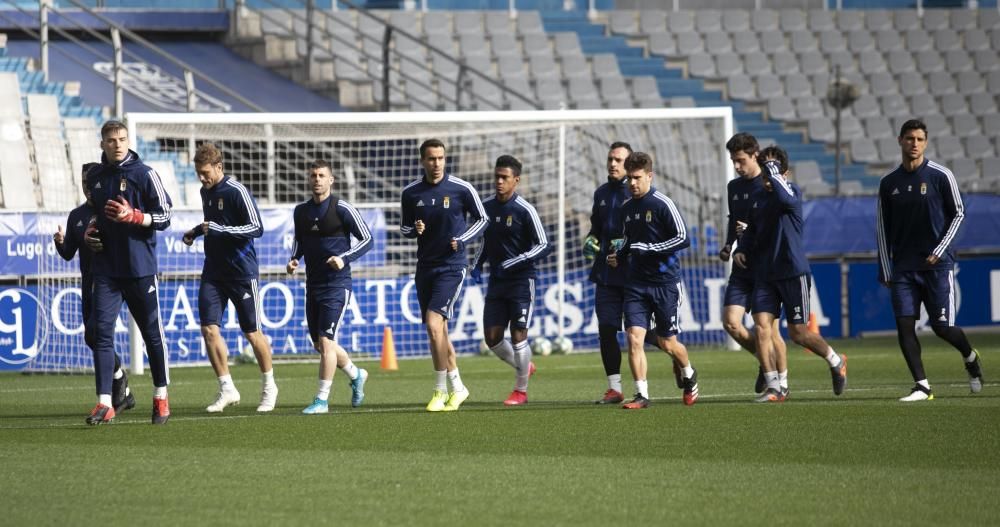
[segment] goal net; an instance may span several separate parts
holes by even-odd
[[[241,181],[256,196],[266,232],[256,243],[261,268],[262,324],[276,355],[308,355],[313,353],[306,326],[304,275],[285,275],[293,234],[291,213],[295,205],[309,199],[308,165],[319,158],[330,162],[335,179],[333,192],[359,208],[376,241],[368,254],[353,266],[353,295],[337,339],[352,354],[377,357],[382,350],[385,328],[390,328],[398,356],[426,356],[429,352],[413,286],[417,243],[399,234],[401,189],[423,175],[417,146],[430,137],[441,139],[447,147],[447,171],[471,183],[483,198],[493,194],[492,165],[501,154],[515,155],[524,164],[518,192],[536,207],[556,251],[540,263],[534,318],[529,336],[568,336],[578,350],[598,348],[593,285],[588,280],[590,266],[580,250],[588,229],[594,189],[606,181],[608,145],[617,140],[654,155],[654,186],[672,198],[685,218],[693,245],[681,253],[686,299],[681,309],[682,341],[696,345],[722,345],[725,341],[720,315],[726,268],[716,257],[725,226],[725,184],[733,174],[723,145],[733,130],[730,108],[687,108],[683,109],[528,112],[464,112],[360,114],[129,114],[130,137],[143,160],[157,169],[176,207],[170,229],[159,234],[160,306],[172,365],[207,361],[198,326],[197,293],[204,248],[197,242],[191,248],[180,243],[184,232],[202,221],[199,188],[191,157],[200,143],[215,142],[223,152],[225,173]],[[458,353],[477,352],[483,336],[482,315],[485,286],[466,282],[448,329]],[[90,366],[90,353],[79,334],[52,339],[34,366],[40,369]],[[68,287],[76,277],[60,258],[47,256],[39,260],[40,283]],[[231,305],[222,332],[233,355],[245,346]],[[59,321],[67,320],[73,307],[63,301],[57,308],[66,312]],[[124,312],[119,334],[127,337]],[[476,248],[469,247],[470,262]]]

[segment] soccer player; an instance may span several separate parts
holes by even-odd
[[[910,394],[899,400],[905,402],[932,400],[933,394],[923,368],[920,344],[914,330],[921,303],[925,306],[930,324],[935,334],[950,344],[962,354],[972,393],[979,393],[983,387],[980,354],[972,348],[963,330],[955,325],[954,267],[956,259],[951,245],[964,219],[964,205],[954,176],[948,168],[925,157],[928,135],[926,124],[919,120],[908,120],[901,127],[898,140],[901,149],[902,161],[900,166],[882,178],[880,185],[876,224],[879,262],[879,282],[890,288],[900,347],[915,383]]]
[[[757,159],[760,148],[755,136],[747,133],[737,133],[726,144],[734,169],[739,177],[730,181],[727,186],[729,212],[726,241],[719,254],[720,259],[725,262],[729,260],[734,245],[742,234],[750,219],[752,201],[756,193],[763,191],[761,169]],[[754,282],[753,270],[749,267],[733,266],[724,295],[723,322],[726,332],[741,346],[756,357],[755,330],[745,328],[743,320],[750,308]],[[780,356],[785,356],[785,343],[779,331],[779,320],[775,318],[771,332],[774,347]],[[763,366],[759,366],[754,390],[758,396],[766,390]],[[779,376],[787,389],[787,370],[779,369]]]
[[[534,371],[527,336],[531,323],[535,294],[536,262],[551,251],[544,228],[534,207],[515,192],[520,181],[522,163],[511,155],[501,155],[495,162],[494,176],[496,193],[483,201],[488,224],[472,273],[473,280],[480,284],[483,264],[488,261],[490,268],[489,282],[484,308],[483,319],[486,343],[497,356],[515,369],[515,387],[504,403],[507,407],[526,403],[529,377]],[[504,331],[509,324],[511,341],[504,339]]]
[[[684,405],[693,405],[699,396],[696,371],[689,362],[686,348],[677,338],[680,328],[678,308],[683,298],[679,259],[676,253],[690,245],[684,221],[672,200],[652,187],[653,163],[649,155],[642,152],[632,152],[624,163],[631,198],[624,202],[620,211],[623,234],[622,247],[606,256],[608,265],[614,269],[623,263],[628,263],[628,279],[624,287],[623,308],[629,348],[629,361],[637,392],[631,401],[622,406],[626,409],[641,409],[649,406],[647,367],[644,343],[652,317],[656,323],[655,330],[659,345],[678,363],[682,376]]]
[[[445,172],[446,160],[445,146],[439,139],[427,139],[419,148],[424,177],[409,184],[402,190],[400,231],[406,238],[417,238],[417,265],[414,279],[420,309],[429,339],[433,365],[436,373],[435,389],[426,409],[431,412],[459,410],[460,405],[469,397],[469,391],[462,381],[458,370],[455,351],[448,334],[447,322],[452,316],[455,303],[458,299],[467,269],[466,245],[474,240],[485,230],[487,223],[486,213],[474,188],[468,183]],[[449,381],[452,389],[448,391]]]
[[[205,235],[205,257],[199,289],[199,314],[201,329],[211,364],[218,378],[219,390],[215,401],[206,407],[206,411],[212,413],[222,412],[227,406],[239,404],[240,395],[229,372],[227,346],[220,333],[222,317],[229,301],[235,307],[241,330],[253,349],[262,375],[261,400],[257,412],[269,412],[274,409],[278,392],[273,373],[270,343],[261,331],[259,316],[260,302],[258,282],[259,270],[254,240],[262,235],[263,227],[257,206],[251,193],[244,185],[224,174],[222,154],[214,144],[206,143],[198,147],[194,157],[194,163],[197,176],[202,185],[200,192],[203,205],[203,222],[185,233],[181,241],[190,246],[197,237]]]
[[[295,238],[291,256],[285,269],[291,275],[298,267],[300,258],[305,257],[306,273],[306,317],[311,338],[320,357],[318,390],[313,402],[302,411],[308,415],[328,413],[328,402],[336,366],[340,367],[350,379],[352,390],[352,407],[360,407],[364,398],[364,386],[368,376],[367,371],[354,365],[343,348],[337,342],[337,337],[352,291],[351,263],[362,257],[373,245],[370,229],[353,205],[332,194],[331,187],[334,180],[330,164],[322,159],[310,164],[309,180],[313,198],[296,206],[293,213]],[[352,247],[351,236],[359,241]]]
[[[617,404],[624,401],[621,379],[621,350],[617,335],[623,328],[622,320],[625,278],[627,273],[625,266],[611,267],[607,265],[606,257],[621,246],[622,223],[619,213],[621,205],[629,198],[630,193],[626,184],[625,161],[633,151],[631,146],[624,142],[613,142],[609,147],[606,165],[608,174],[607,182],[598,187],[594,193],[589,232],[584,241],[583,254],[586,260],[594,262],[588,279],[595,284],[595,313],[598,321],[599,343],[603,364],[609,387],[595,404]],[[679,366],[674,361],[674,373],[678,387],[683,388],[679,372]],[[647,344],[658,345],[655,333],[651,332],[647,336]]]
[[[100,163],[85,163],[82,168],[82,186],[87,201],[70,212],[67,221],[65,235],[60,225],[53,238],[58,253],[67,261],[71,260],[79,249],[79,267],[81,274],[81,312],[84,325],[84,339],[87,346],[94,350],[93,334],[87,324],[92,305],[92,297],[93,277],[91,272],[93,253],[84,240],[84,235],[95,214],[90,192],[87,186],[87,173],[97,167]],[[116,414],[135,407],[135,400],[130,389],[126,372],[122,367],[119,356],[114,353],[114,370],[112,384],[112,402]]]
[[[794,342],[826,360],[830,368],[834,394],[839,396],[844,390],[847,380],[847,357],[836,353],[820,335],[810,332],[807,327],[810,311],[811,275],[802,240],[803,221],[801,192],[795,184],[786,180],[788,165],[788,155],[779,147],[771,146],[761,151],[759,158],[765,161],[762,172],[764,192],[755,195],[750,222],[733,257],[735,265],[746,269],[749,261],[753,260],[755,272],[753,296],[751,306],[756,327],[756,343],[760,362],[765,371],[766,390],[756,398],[756,402],[783,402],[788,396],[787,386],[782,386],[779,371],[787,371],[787,357],[773,346],[772,329],[784,306],[789,334]]]
[[[159,313],[156,253],[156,231],[165,229],[170,225],[172,203],[156,171],[141,162],[137,153],[129,149],[129,139],[125,125],[121,121],[110,120],[101,127],[102,160],[100,165],[89,173],[87,185],[95,207],[104,208],[84,236],[89,246],[96,250],[98,235],[101,247],[92,259],[93,289],[93,305],[88,324],[94,336],[95,373],[98,402],[86,420],[89,425],[111,422],[115,415],[111,394],[114,365],[114,328],[124,300],[145,342],[154,387],[152,417],[152,424],[166,424],[170,414],[167,390],[169,379],[163,332]]]

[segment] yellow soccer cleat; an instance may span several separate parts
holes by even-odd
[[[448,403],[449,399],[447,392],[435,390],[431,400],[427,405],[426,410],[429,412],[438,412],[446,410],[446,404]]]
[[[445,405],[442,411],[454,411],[458,410],[461,404],[469,397],[470,393],[467,389],[462,391],[452,392]]]

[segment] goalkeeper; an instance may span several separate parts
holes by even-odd
[[[89,228],[85,240],[95,252],[93,260],[93,306],[87,326],[93,330],[95,372],[98,402],[85,422],[92,425],[111,422],[115,415],[111,397],[114,360],[114,329],[124,300],[145,342],[154,386],[152,424],[165,424],[170,414],[167,393],[169,378],[163,331],[159,313],[156,250],[156,231],[166,229],[170,224],[172,203],[157,173],[139,159],[138,154],[129,149],[129,139],[126,126],[121,121],[111,120],[104,124],[101,131],[102,163],[88,175],[88,188],[95,206],[103,208],[103,214],[97,214],[95,224]]]
[[[495,194],[483,200],[487,218],[494,218],[488,224],[472,272],[473,281],[480,282],[483,262],[489,262],[490,276],[483,314],[486,343],[499,358],[516,370],[515,388],[504,402],[508,407],[527,403],[528,380],[534,369],[528,344],[527,335],[530,327],[535,297],[536,262],[552,251],[542,224],[534,207],[515,192],[520,180],[522,166],[519,160],[509,155],[502,155],[496,160],[494,172]],[[511,342],[503,338],[508,324],[511,332]]]
[[[87,173],[97,167],[100,163],[85,163],[82,168],[82,186],[87,201],[69,213],[65,234],[60,226],[53,239],[56,248],[61,257],[69,262],[79,250],[79,266],[81,274],[81,297],[82,319],[85,326],[84,333],[85,342],[90,349],[94,350],[93,334],[87,322],[93,304],[92,299],[93,276],[91,271],[93,255],[91,248],[86,246],[84,235],[94,218],[95,210],[87,184]],[[113,407],[116,414],[135,407],[135,400],[129,388],[127,375],[121,364],[119,356],[114,353],[114,369],[112,385]]]
[[[632,152],[631,146],[624,142],[613,142],[609,147],[607,162],[608,177],[606,182],[596,189],[590,218],[591,228],[584,242],[583,251],[585,259],[594,261],[589,280],[595,284],[595,314],[598,321],[600,350],[608,384],[608,388],[602,398],[596,400],[595,404],[618,404],[624,401],[621,377],[621,350],[617,334],[623,330],[623,310],[625,277],[627,273],[627,266],[609,267],[605,258],[621,247],[623,227],[619,212],[621,206],[630,196],[625,177],[625,161]],[[683,388],[679,367],[675,361],[674,366],[675,381],[679,389]],[[654,331],[647,332],[647,343],[658,347]]]

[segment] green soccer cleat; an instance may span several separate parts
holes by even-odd
[[[471,393],[467,390],[452,392],[448,399],[443,411],[457,411],[461,405],[469,396]]]
[[[445,407],[449,399],[446,391],[435,390],[431,400],[426,407],[427,412],[440,412],[445,410]]]

